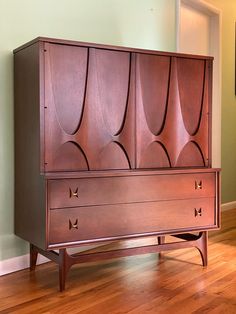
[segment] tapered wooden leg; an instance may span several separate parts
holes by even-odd
[[[207,266],[208,262],[208,253],[207,249],[208,245],[208,232],[206,231],[202,231],[204,232],[200,232],[199,235],[189,234],[190,233],[182,234],[176,234],[172,236],[185,240],[190,243],[192,247],[196,247],[200,253],[202,261],[203,266]]]
[[[61,292],[65,290],[65,283],[67,275],[68,272],[71,266],[70,262],[69,261],[69,257],[66,251],[66,249],[60,249],[59,252],[59,282],[60,290]]]
[[[138,247],[134,247],[94,253],[84,253],[68,255],[66,249],[60,249],[58,254],[56,251],[44,250],[40,248],[33,245],[30,246],[30,266],[31,270],[35,269],[36,262],[38,253],[39,253],[50,259],[59,265],[59,281],[60,291],[64,291],[66,279],[68,272],[72,265],[79,263],[90,262],[94,262],[94,261],[121,257],[126,256],[131,256],[139,254],[154,253],[165,251],[194,247],[198,249],[200,253],[202,260],[203,266],[207,266],[207,250],[208,234],[206,230],[198,235],[188,233],[182,234],[175,234],[171,236],[184,240],[185,241],[173,242],[165,243],[165,236],[158,236],[157,238],[158,244]]]
[[[30,271],[36,270],[35,269],[37,261],[38,253],[38,252],[33,244],[30,244]]]
[[[202,261],[203,266],[207,266],[208,264],[208,254],[207,250],[208,246],[208,233],[209,232],[205,231],[199,234],[200,237],[198,241],[198,245],[197,247],[200,253]]]
[[[165,236],[159,236],[157,237],[158,245],[160,245],[165,243]],[[160,259],[162,257],[162,253],[160,250],[159,255]]]
[[[158,236],[157,238],[159,246],[161,244],[163,244],[165,243],[165,236]]]

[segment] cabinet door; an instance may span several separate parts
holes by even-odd
[[[52,44],[45,44],[45,51],[45,167],[46,171],[68,171],[114,169],[128,169],[134,167],[134,72],[133,61],[130,53],[83,47]]]
[[[142,54],[138,54],[137,57],[136,75],[137,79],[136,90],[137,112],[136,118],[137,158],[137,168],[189,167],[205,167],[209,166],[209,104],[211,100],[210,90],[211,70],[211,66],[210,62],[203,59],[196,59]]]

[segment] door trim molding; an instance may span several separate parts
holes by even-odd
[[[213,89],[212,112],[212,167],[221,167],[221,89],[221,76],[222,70],[221,65],[222,43],[221,39],[222,37],[222,11],[210,4],[206,1],[202,0],[176,0],[176,51],[180,53],[180,36],[181,6],[185,5],[195,10],[203,13],[207,15],[211,18],[211,22],[210,31],[211,35],[210,50],[211,50],[210,54],[214,56],[213,77]]]

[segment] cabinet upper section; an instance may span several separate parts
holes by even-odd
[[[24,102],[28,102],[35,107],[36,123],[31,127],[40,129],[39,138],[35,138],[35,145],[39,145],[41,172],[64,171],[160,168],[193,167],[209,167],[211,163],[211,109],[212,57],[192,56],[109,46],[41,38],[15,50],[15,100],[19,111],[24,108]],[[32,136],[37,133],[32,131]]]

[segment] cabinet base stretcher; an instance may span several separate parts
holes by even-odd
[[[208,235],[207,231],[203,231],[196,235],[188,233],[184,234],[176,234],[171,236],[175,237],[184,240],[184,241],[165,243],[165,236],[157,236],[157,245],[151,245],[121,249],[118,249],[93,253],[80,253],[69,255],[65,248],[59,249],[59,253],[52,251],[47,251],[40,248],[30,243],[30,269],[31,271],[35,270],[37,259],[38,253],[48,258],[53,261],[59,265],[59,279],[60,291],[63,291],[65,288],[65,283],[67,274],[70,269],[74,264],[87,262],[92,262],[101,260],[110,259],[128,256],[151,253],[156,253],[164,251],[187,248],[193,247],[197,248],[200,253],[202,261],[203,266],[207,266],[207,249]]]

